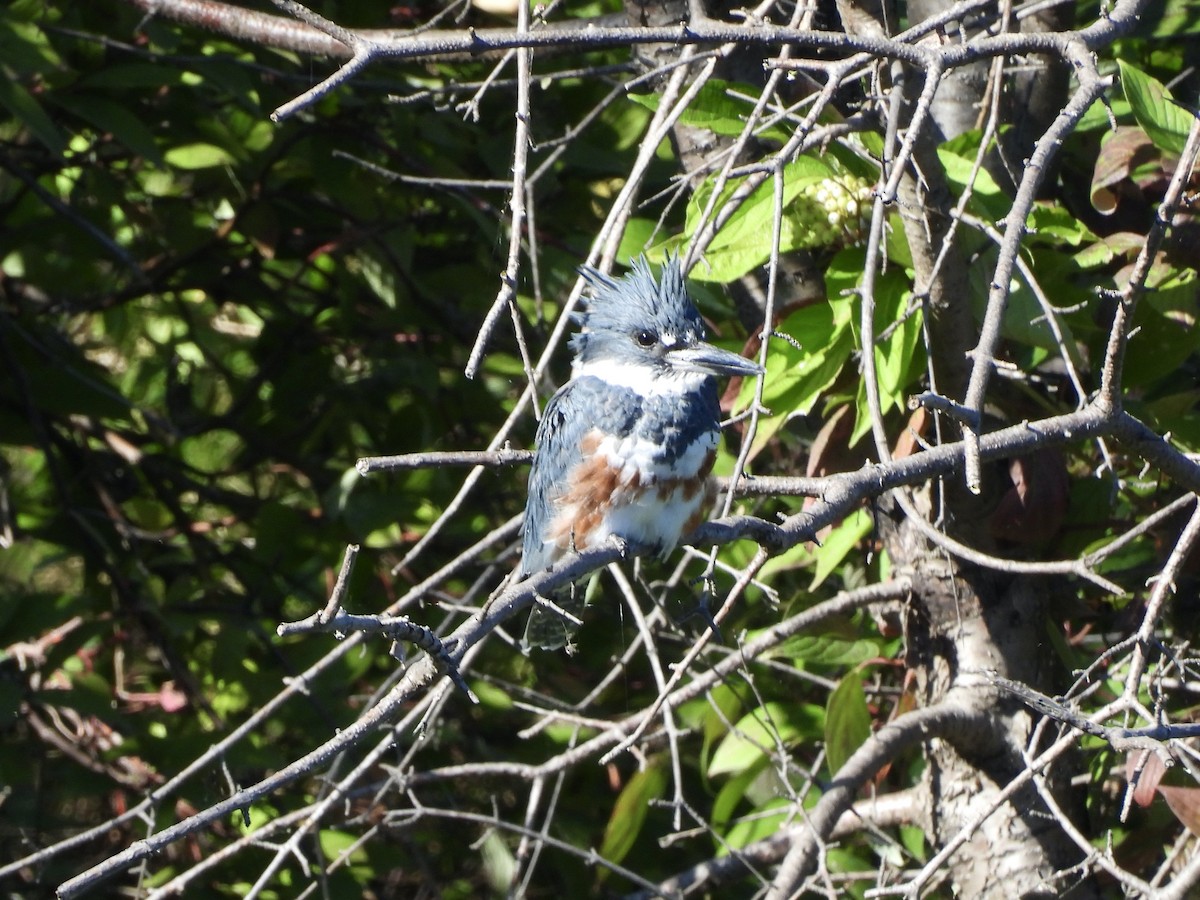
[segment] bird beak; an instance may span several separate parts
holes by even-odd
[[[683,371],[715,375],[748,376],[762,374],[763,370],[758,364],[736,354],[704,342],[668,351],[666,358],[673,367]]]

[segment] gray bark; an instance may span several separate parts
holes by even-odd
[[[902,514],[894,498],[884,498],[877,519],[881,539],[896,567],[910,571],[917,589],[905,624],[908,655],[926,705],[963,692],[992,725],[953,742],[934,740],[928,749],[925,777],[927,829],[935,846],[941,846],[997,805],[948,863],[947,873],[959,896],[979,898],[1098,896],[1094,882],[1066,883],[1060,874],[1082,858],[1030,784],[1003,803],[997,795],[1024,767],[1023,755],[1033,724],[1026,710],[1010,698],[1000,696],[981,673],[992,671],[1054,694],[1052,674],[1045,665],[1054,655],[1046,645],[1042,586],[1029,577],[980,572],[930,544]],[[987,63],[951,72],[938,90],[932,109],[933,127],[926,127],[913,152],[919,181],[911,170],[901,184],[899,203],[916,273],[915,291],[925,296],[933,375],[939,393],[962,398],[969,372],[967,356],[978,336],[969,298],[967,262],[953,245],[936,272],[933,265],[948,235],[953,200],[934,152],[941,140],[977,126],[988,73]],[[947,535],[986,552],[993,549],[987,521],[997,502],[997,485],[987,482],[977,497],[958,479],[937,486],[921,499],[927,521],[940,517]],[[919,0],[908,5],[911,24],[945,9],[944,0]],[[910,72],[903,89],[909,115],[922,85]],[[1030,77],[1023,86],[1040,97],[1047,83]],[[1029,125],[1036,134],[1015,139],[1022,147],[1042,134],[1037,124]],[[1065,792],[1055,798],[1064,810],[1073,808]]]

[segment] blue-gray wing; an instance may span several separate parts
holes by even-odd
[[[587,377],[568,383],[555,394],[547,405],[536,435],[536,448],[528,483],[528,496],[523,531],[522,574],[527,575],[546,568],[561,551],[545,539],[554,517],[556,501],[565,492],[570,474],[583,460],[581,448],[585,436],[595,428],[606,434],[624,436],[632,433],[641,411],[641,400],[631,391],[613,388],[595,378]]]
[[[641,410],[641,403],[635,394],[619,389],[615,390],[594,378],[586,377],[567,384],[554,395],[545,410],[536,435],[536,450],[528,482],[528,497],[524,522],[521,573],[523,577],[546,568],[564,551],[547,537],[557,512],[557,501],[566,492],[570,475],[584,460],[582,448],[585,436],[594,429],[623,436],[632,432]],[[568,645],[576,626],[548,608],[536,607],[531,612],[523,642],[525,648],[556,649]],[[582,614],[584,589],[571,586],[556,592],[552,601],[576,616]]]

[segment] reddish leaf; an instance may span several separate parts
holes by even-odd
[[[855,471],[868,460],[863,447],[853,450],[848,444],[854,428],[853,406],[847,405],[837,408],[828,418],[814,439],[806,467],[806,476],[811,477],[822,477],[843,472]]]
[[[902,459],[920,451],[920,439],[928,429],[931,418],[928,411],[923,407],[919,407],[911,413],[906,428],[896,440],[892,453],[894,459]]]
[[[1194,835],[1200,836],[1200,788],[1191,788],[1163,785],[1159,785],[1158,790],[1177,819]]]
[[[1119,127],[1104,142],[1094,168],[1091,187],[1092,204],[1103,215],[1112,215],[1117,210],[1119,195],[1118,185],[1130,178],[1133,169],[1160,154],[1142,129],[1133,127]]]
[[[1152,801],[1155,790],[1158,789],[1165,770],[1163,763],[1155,754],[1149,754],[1143,762],[1141,771],[1136,773],[1137,782],[1134,788],[1133,801],[1142,807],[1147,807]],[[1135,752],[1127,754],[1126,769],[1126,780],[1133,780],[1138,765],[1144,754],[1140,752]]]
[[[1033,544],[1044,543],[1057,535],[1066,515],[1069,493],[1069,479],[1063,458],[1057,450],[1040,450],[1032,454],[1011,459],[1009,475],[1014,485],[1002,498],[991,518],[991,532],[996,539],[1018,544]]]

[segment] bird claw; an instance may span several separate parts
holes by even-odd
[[[718,643],[724,644],[723,635],[717,623],[711,614],[706,598],[702,600],[697,609],[697,615],[699,615],[713,634]]]
[[[724,643],[723,635],[710,610],[708,600],[709,594],[704,592],[692,610],[681,617],[678,621],[682,622],[695,618],[701,619],[719,643]]]
[[[632,556],[637,557],[648,556],[661,557],[665,555],[662,546],[656,543],[639,542],[622,536],[614,534],[609,539],[618,551],[622,560],[627,560]]]

